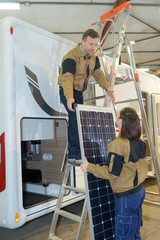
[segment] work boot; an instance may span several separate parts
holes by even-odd
[[[75,165],[80,166],[82,164],[82,160],[80,158],[79,160],[75,160]]]
[[[75,160],[75,164],[79,166],[82,164],[82,160],[80,155],[76,155]]]
[[[75,164],[75,158],[68,158],[68,163],[71,164]]]

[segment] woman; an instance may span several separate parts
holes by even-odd
[[[81,164],[81,168],[83,171],[93,173],[97,177],[107,179],[109,179],[112,189],[115,195],[115,240],[140,240],[140,228],[142,225],[142,204],[145,197],[145,190],[143,186],[143,183],[146,177],[148,171],[146,159],[146,146],[143,140],[140,138],[141,134],[141,129],[139,117],[134,109],[127,107],[122,109],[116,118],[116,123],[120,130],[118,137],[113,140],[107,147],[107,164],[102,166],[93,164],[88,162],[85,157],[85,163]]]

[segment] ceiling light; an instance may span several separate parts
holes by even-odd
[[[150,70],[149,68],[140,68],[137,70],[140,70],[146,72]]]
[[[0,10],[20,10],[20,3],[10,3],[12,2],[8,3],[2,2],[4,3],[0,3]]]

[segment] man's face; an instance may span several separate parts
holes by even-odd
[[[87,54],[91,55],[96,49],[97,48],[99,39],[97,38],[92,38],[88,36],[86,40],[84,40],[86,41],[82,40],[82,48],[85,52]]]

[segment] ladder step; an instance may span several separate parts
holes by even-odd
[[[55,212],[55,213],[67,218],[80,223],[81,219],[81,217],[77,215],[71,213],[63,210],[59,210]]]
[[[86,193],[85,189],[73,187],[72,186],[64,185],[64,188],[68,190],[77,192],[82,193]]]
[[[63,240],[57,236],[56,235],[56,226],[58,221],[58,217],[61,216],[69,219],[78,223],[79,227],[78,228],[78,235],[76,239],[81,239],[81,233],[83,229],[87,213],[87,201],[85,198],[85,203],[84,203],[82,211],[81,216],[79,216],[77,215],[64,210],[61,210],[61,207],[64,194],[64,190],[73,191],[81,194],[80,195],[84,196],[86,192],[85,189],[81,188],[78,188],[67,185],[68,179],[69,179],[69,175],[72,169],[71,166],[72,168],[71,164],[67,164],[65,169],[62,186],[60,192],[57,202],[56,208],[55,209],[51,226],[48,240]]]
[[[51,234],[48,239],[49,240],[63,240],[55,235],[51,236]]]
[[[119,104],[126,103],[127,100],[127,103],[130,102],[138,101],[140,99],[137,98],[135,99],[130,99],[121,101],[117,101],[113,103],[115,104]]]

